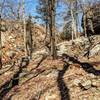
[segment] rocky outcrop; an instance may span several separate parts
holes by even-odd
[[[80,57],[81,56],[85,56],[85,55],[89,50],[89,56],[92,57],[93,57],[100,54],[100,37],[98,34],[96,37],[96,35],[92,37],[91,36],[92,46],[90,43],[87,38],[83,37],[81,37],[77,39],[76,39],[73,41],[68,41],[62,42],[58,44],[57,43],[57,47],[58,51],[57,50],[58,54],[59,55],[63,55],[61,54],[65,53],[71,56],[75,56]]]

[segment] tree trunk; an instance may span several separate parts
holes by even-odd
[[[74,18],[76,26],[75,29],[76,27],[76,38],[79,38],[78,29],[79,28],[78,25],[79,21],[78,23],[78,1],[76,0],[75,5],[75,17]]]
[[[1,32],[2,32],[1,27],[2,15],[2,11],[4,6],[5,0],[3,0],[2,5],[1,3],[0,15],[0,70],[2,67],[2,43]]]
[[[72,42],[74,38],[74,34],[73,23],[73,18],[74,20],[73,15],[72,7],[71,6],[71,11],[72,23]]]
[[[72,23],[72,40],[75,38],[77,38],[77,31],[76,22],[74,16],[73,8],[73,4],[71,4],[71,11]]]
[[[2,46],[1,33],[1,14],[0,16],[0,70],[2,67]]]
[[[85,37],[87,37],[86,26],[86,17],[85,12],[83,18],[84,29]]]
[[[20,11],[21,5],[20,0],[18,0],[18,4],[17,13],[17,18],[19,21],[20,17]]]
[[[46,34],[44,39],[44,43],[46,43],[46,39],[48,34],[48,23],[46,21],[45,26],[45,30],[46,30],[45,34]]]
[[[50,0],[50,6],[49,4],[50,8],[50,26],[49,24],[50,31],[51,45],[51,57],[52,55],[53,59],[56,59],[57,56],[55,44],[55,0]]]
[[[24,31],[24,46],[25,52],[25,56],[27,56],[27,52],[26,39],[26,27],[25,14],[25,4],[24,0],[22,2],[22,9],[23,13],[22,11],[23,19]]]
[[[32,59],[33,45],[32,31],[32,27],[31,23],[32,25],[31,21],[31,17],[30,15],[28,21],[27,19],[26,28],[26,45],[27,49],[26,47],[27,53],[27,54],[30,58],[31,59]]]

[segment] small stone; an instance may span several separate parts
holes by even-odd
[[[92,85],[96,86],[97,84],[95,80],[92,80]]]
[[[51,96],[47,96],[46,95],[45,100],[52,100],[56,99],[56,95],[52,95]]]
[[[47,74],[47,77],[51,78],[52,77],[57,77],[58,75],[58,71],[56,70],[52,70],[44,74]]]
[[[96,88],[100,91],[100,87]]]
[[[79,83],[81,83],[81,80],[77,79],[76,79],[73,81],[74,85],[78,86]]]
[[[93,100],[99,100],[99,97],[98,99],[95,95],[93,98]]]
[[[100,85],[100,81],[95,79],[92,80],[92,85],[97,86],[99,87]]]
[[[89,76],[92,78],[96,78],[96,76],[95,75],[90,73]]]
[[[12,51],[8,51],[7,54],[8,57],[13,58],[16,54],[16,52],[11,50]]]
[[[73,64],[73,62],[71,61],[67,62],[70,64]]]
[[[82,100],[87,100],[87,98],[83,98]]]
[[[88,80],[84,82],[83,81],[82,85],[85,89],[89,89],[91,86],[91,80]]]
[[[91,85],[91,80],[87,80],[81,84],[84,86]]]
[[[88,98],[88,100],[94,100],[94,96],[92,95],[91,94]]]

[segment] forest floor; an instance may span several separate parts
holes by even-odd
[[[87,57],[80,55],[82,56],[75,57],[80,53],[83,49],[84,48],[80,48],[81,49],[79,52],[79,48],[80,47],[77,47],[74,45],[75,46],[65,47],[69,50],[65,52],[64,50],[61,50],[61,52],[57,51],[60,56],[55,60],[51,60],[53,59],[47,55],[45,54],[47,53],[41,54],[36,54],[38,53],[33,54],[33,56],[32,60],[28,61],[26,57],[24,60],[28,62],[21,62],[21,61],[17,59],[13,60],[15,61],[11,60],[10,63],[4,65],[2,69],[0,71],[0,100],[100,100],[100,54],[92,55],[92,54],[98,49],[92,50],[93,53],[91,54],[92,56],[88,59]],[[67,52],[67,54],[65,54],[64,53],[64,58],[61,54],[62,51],[65,53]],[[64,42],[60,44],[60,45],[64,44]],[[75,48],[74,49],[74,50],[71,49]],[[69,52],[70,50],[70,54]]]

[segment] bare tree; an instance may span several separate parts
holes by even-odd
[[[53,58],[54,59],[58,58],[57,57],[57,55],[55,43],[55,7],[56,1],[54,0],[50,0],[48,1],[49,7],[49,26],[50,32],[51,46],[51,55]]]
[[[56,53],[55,40],[55,19],[56,11],[55,13],[56,9],[56,6],[55,8],[56,2],[56,0],[39,0],[38,11],[38,12],[40,15],[42,19],[45,23],[46,27],[46,35],[49,27],[50,37],[50,43],[44,43],[46,44],[47,47],[49,44],[50,44],[50,53],[51,51],[50,55],[54,58],[52,59],[56,59],[57,55]]]
[[[77,14],[78,16],[77,12],[78,14],[77,4],[77,0],[64,0],[65,4],[66,2],[69,9],[71,17],[71,22],[72,36],[72,41],[73,39],[78,37],[77,34],[78,29],[77,18]]]
[[[1,17],[1,13],[0,16],[0,68],[2,68],[2,46],[1,33],[1,20],[2,22]]]
[[[27,51],[26,38],[26,26],[25,13],[25,2],[26,1],[22,0],[22,11],[23,19],[24,31],[24,46],[25,52],[25,56],[27,56]]]
[[[21,4],[20,0],[18,0],[18,4],[17,13],[17,19],[21,19],[20,16],[21,18],[21,13],[20,15],[21,11]]]
[[[32,32],[32,26],[31,17],[30,15],[26,23],[26,46],[27,54],[30,58],[31,60],[32,58],[33,45]]]
[[[1,27],[3,26],[1,25],[2,19],[2,13],[5,1],[5,0],[1,3],[0,16],[0,68],[2,68],[2,40],[1,35],[2,31]]]

